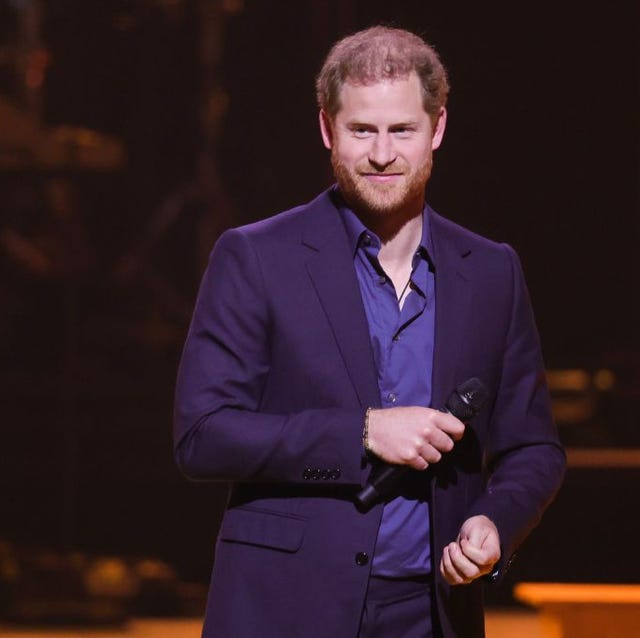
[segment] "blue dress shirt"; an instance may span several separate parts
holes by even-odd
[[[382,408],[401,406],[429,406],[431,401],[435,314],[435,281],[430,246],[428,208],[424,209],[421,242],[413,258],[412,272],[403,295],[404,303],[400,305],[393,283],[385,273],[378,259],[381,243],[379,238],[365,227],[358,217],[340,200],[340,210],[354,254],[354,263],[368,323],[372,347],[378,373],[378,382]],[[385,503],[381,525],[378,534],[372,569],[372,574],[396,578],[423,575],[431,572],[430,554],[428,486],[423,475],[411,471],[398,487],[399,494]]]

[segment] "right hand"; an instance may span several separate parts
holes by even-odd
[[[443,453],[451,451],[455,442],[461,439],[465,430],[465,424],[449,413],[422,407],[413,406],[369,410],[368,441],[371,452],[388,464],[405,465],[417,470],[426,470],[431,464],[439,462]]]

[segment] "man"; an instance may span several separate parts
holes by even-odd
[[[177,462],[187,476],[232,482],[228,507],[220,528],[203,635],[230,637],[483,636],[482,580],[497,579],[560,485],[565,458],[552,423],[538,339],[518,259],[511,248],[485,240],[440,217],[425,204],[425,186],[446,125],[447,77],[435,52],[417,36],[402,30],[376,27],[341,40],[331,51],[317,79],[321,134],[331,158],[338,185],[306,205],[249,226],[228,231],[217,242],[202,284],[178,375],[176,402],[175,441]],[[487,404],[467,426],[441,408],[454,388],[472,376],[481,379],[488,393]],[[386,463],[408,468],[387,495],[368,508],[357,505],[356,495]]]

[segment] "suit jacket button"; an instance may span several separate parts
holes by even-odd
[[[325,469],[323,469],[320,473],[320,478],[323,480],[327,480],[329,477],[330,471]]]
[[[331,472],[331,479],[332,479],[336,480],[340,478],[341,474],[341,471],[338,467]]]
[[[303,473],[303,475],[302,475],[304,480],[309,480],[311,477],[312,479],[312,472],[311,468],[306,468]]]
[[[367,553],[365,552],[358,552],[355,557],[355,561],[357,565],[362,566],[363,566],[367,565],[369,561],[369,557]]]

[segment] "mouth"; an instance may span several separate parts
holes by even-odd
[[[363,173],[360,175],[370,182],[383,184],[393,182],[403,177],[403,173]]]

